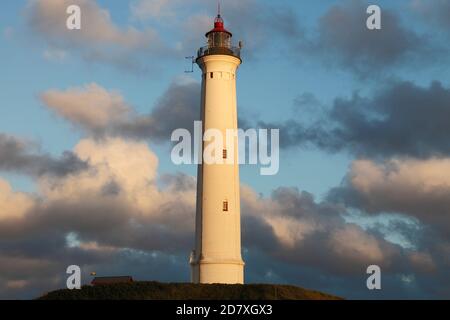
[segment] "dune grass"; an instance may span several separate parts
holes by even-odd
[[[235,285],[215,284],[168,283],[152,282],[139,281],[139,282],[93,286],[84,286],[79,290],[72,290],[64,289],[51,292],[39,298],[45,300],[336,300],[341,298],[331,295],[290,285],[256,284]]]

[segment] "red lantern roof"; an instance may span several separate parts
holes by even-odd
[[[220,14],[218,14],[214,22],[214,28],[207,33],[206,32],[206,36],[207,38],[209,34],[215,32],[223,32],[228,33],[231,37],[232,35],[232,33],[228,31],[224,28],[224,22]]]

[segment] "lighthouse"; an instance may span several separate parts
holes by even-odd
[[[240,197],[239,169],[238,158],[238,138],[236,134],[224,146],[222,150],[214,150],[219,153],[223,163],[207,163],[203,161],[198,167],[197,180],[197,195],[195,237],[195,248],[191,253],[190,259],[191,271],[191,279],[193,283],[209,283],[242,284],[244,280],[244,263],[241,256]],[[211,129],[220,131],[225,140],[227,130],[233,130],[237,133],[237,113],[236,82],[237,70],[242,62],[240,55],[240,47],[234,47],[231,42],[232,34],[226,30],[220,12],[215,19],[213,29],[206,33],[207,45],[198,50],[196,61],[202,72],[201,109],[202,128],[203,134]],[[212,141],[204,141],[201,149],[205,150]]]

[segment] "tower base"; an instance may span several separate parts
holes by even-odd
[[[202,260],[198,262],[191,263],[191,282],[196,283],[211,284],[215,283],[224,284],[244,284],[244,267],[245,263],[241,260],[212,261]]]

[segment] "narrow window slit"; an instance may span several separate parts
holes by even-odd
[[[224,212],[228,212],[228,201],[226,200],[224,201],[223,202],[223,210]]]

